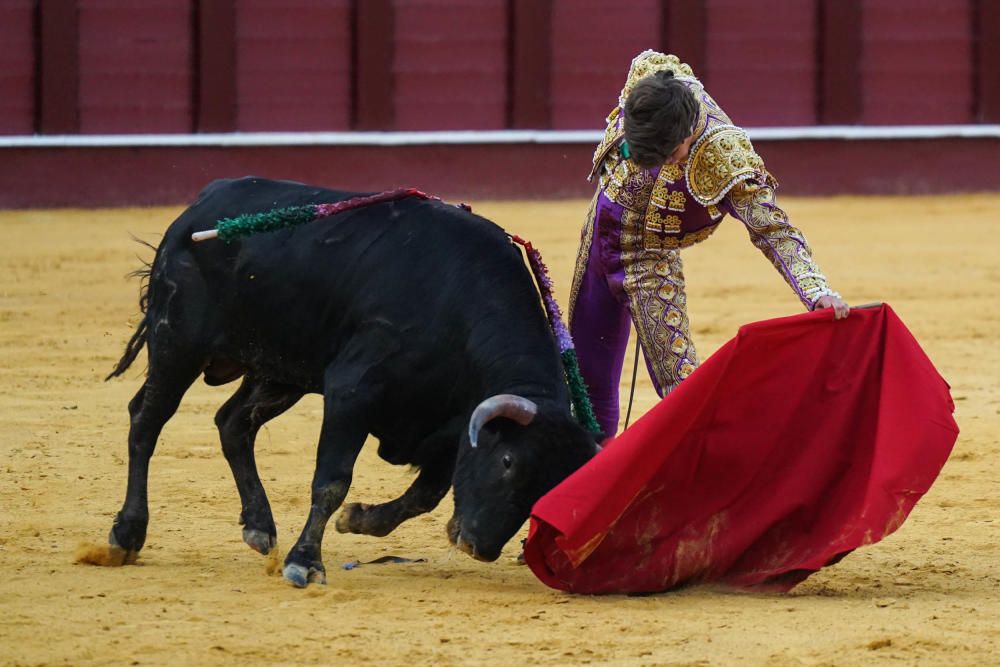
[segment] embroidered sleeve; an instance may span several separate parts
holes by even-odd
[[[813,259],[807,242],[802,233],[788,221],[787,215],[776,203],[773,179],[762,183],[755,179],[740,181],[730,189],[724,200],[724,205],[733,216],[741,220],[747,228],[752,242],[768,258],[806,306],[812,310],[820,297],[827,295],[840,296],[829,288],[826,279]]]

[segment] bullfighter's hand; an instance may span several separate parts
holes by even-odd
[[[843,319],[847,317],[850,311],[849,305],[840,298],[832,295],[826,295],[819,298],[815,305],[814,310],[826,308],[834,308],[834,319]]]

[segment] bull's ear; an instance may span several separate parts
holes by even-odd
[[[594,444],[596,452],[600,452],[603,448],[604,442],[608,439],[603,432],[589,433],[593,439]]]

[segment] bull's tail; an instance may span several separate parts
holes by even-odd
[[[130,273],[127,277],[138,277],[140,281],[140,293],[139,304],[143,317],[138,324],[136,329],[126,346],[124,353],[110,374],[106,377],[105,381],[123,374],[131,365],[147,342],[148,331],[149,280],[152,269],[151,263],[144,262],[144,267]],[[156,247],[144,241],[133,239],[139,242],[156,251]]]
[[[126,346],[125,352],[112,371],[105,379],[105,381],[123,374],[130,366],[139,354],[147,341],[148,326],[147,321],[148,318],[144,315]]]

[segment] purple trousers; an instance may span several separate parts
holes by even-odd
[[[650,376],[658,395],[663,396],[694,370],[698,363],[695,348],[690,339],[681,259],[677,249],[647,248],[643,238],[642,215],[613,202],[599,192],[594,199],[583,230],[570,299],[570,327],[581,369],[600,426],[607,436],[617,433],[619,417],[619,387],[631,322],[635,327]]]

